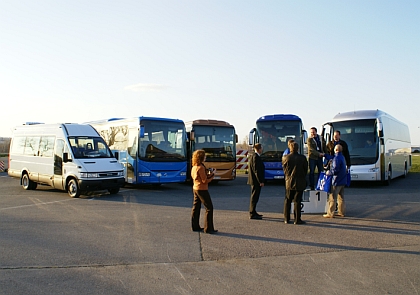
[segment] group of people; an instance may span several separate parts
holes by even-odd
[[[306,177],[309,169],[309,188],[314,191],[317,180],[315,178],[315,167],[318,171],[318,176],[324,169],[323,157],[329,160],[327,175],[332,175],[332,182],[328,200],[328,212],[322,216],[328,218],[345,215],[344,188],[347,181],[347,172],[351,165],[349,151],[346,142],[340,139],[341,134],[339,130],[334,131],[333,138],[328,144],[317,133],[317,129],[313,126],[310,130],[310,136],[307,141],[308,151],[308,159],[303,155],[299,153],[299,144],[293,140],[288,140],[288,147],[283,156],[282,161],[285,178],[285,196],[283,213],[284,217],[284,223],[290,223],[291,203],[294,202],[294,224],[302,224],[306,223],[301,219],[301,205],[303,193],[307,186]],[[208,189],[208,184],[213,180],[215,171],[207,169],[203,164],[206,158],[204,150],[198,150],[193,153],[191,175],[193,182],[192,230],[213,234],[218,231],[214,229],[213,216],[213,204]],[[256,208],[265,179],[265,168],[261,156],[264,147],[258,142],[254,147],[254,153],[249,160],[248,184],[251,188],[249,211],[249,219],[262,219],[263,215],[257,213]],[[203,229],[199,224],[201,204],[203,204],[206,210]],[[335,215],[336,205],[336,200],[339,207]]]
[[[351,165],[350,155],[347,143],[341,139],[341,132],[338,130],[334,130],[333,138],[327,145],[323,138],[317,134],[317,129],[313,126],[310,131],[310,136],[307,141],[309,164],[309,185],[311,190],[315,189],[315,184],[318,180],[315,180],[315,167],[318,171],[318,176],[324,169],[324,165],[323,158],[325,157],[328,161],[326,174],[332,176],[331,190],[328,199],[328,206],[327,213],[322,216],[326,218],[333,218],[336,207],[336,199],[337,201],[337,216],[344,217],[345,213],[344,188],[347,182],[347,173]]]

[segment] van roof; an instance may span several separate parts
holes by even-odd
[[[87,124],[67,123],[58,123],[56,124],[42,124],[24,125],[15,127],[15,132],[22,134],[32,134],[36,133],[41,134],[57,134],[59,129],[63,129],[65,134],[69,136],[92,136],[96,137],[100,135],[97,132],[92,126]]]

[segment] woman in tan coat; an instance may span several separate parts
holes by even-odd
[[[194,197],[192,211],[192,231],[203,231],[203,229],[205,233],[213,234],[217,232],[214,228],[213,219],[213,206],[212,201],[210,195],[208,191],[208,184],[213,180],[214,176],[214,171],[207,170],[203,163],[205,160],[205,150],[198,150],[193,153],[192,158],[192,166],[191,175],[193,182],[193,193]],[[200,216],[201,204],[203,204],[206,210],[204,228],[201,228],[199,224]]]

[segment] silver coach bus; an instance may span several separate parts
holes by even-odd
[[[327,142],[331,140],[335,130],[339,130],[341,134],[341,139],[348,144],[351,161],[351,177],[352,181],[380,181],[389,186],[391,179],[401,176],[405,177],[412,166],[411,151],[411,143],[409,129],[407,125],[401,122],[390,115],[380,110],[360,110],[358,111],[340,113],[335,116],[333,120],[324,124],[322,130],[322,134]]]

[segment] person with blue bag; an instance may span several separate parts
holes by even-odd
[[[335,154],[331,165],[331,169],[327,171],[327,175],[332,175],[332,185],[328,200],[328,206],[327,213],[322,216],[328,218],[333,218],[336,207],[336,201],[337,199],[338,209],[337,216],[344,217],[345,215],[344,187],[346,186],[347,182],[347,172],[346,161],[342,153],[343,147],[338,144],[334,147]]]

